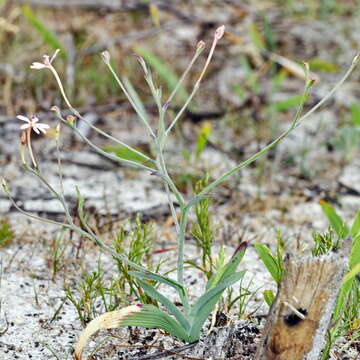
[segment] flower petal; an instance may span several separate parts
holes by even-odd
[[[24,130],[29,128],[30,126],[30,124],[25,124],[21,126],[20,129]]]
[[[47,124],[43,123],[40,123],[36,124],[36,127],[45,129],[49,129],[51,127]]]
[[[40,134],[40,133],[39,129],[35,126],[31,128],[33,129],[33,131],[38,134]]]
[[[41,133],[46,134],[46,130],[42,128],[38,128],[36,129],[40,130]]]
[[[41,69],[47,68],[48,67],[44,64],[39,62],[33,62],[31,66],[29,67],[32,69],[40,70]]]
[[[29,117],[28,119],[27,117],[20,115],[19,115],[16,117],[20,120],[25,121],[29,123],[30,123]]]

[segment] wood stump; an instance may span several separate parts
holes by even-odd
[[[344,240],[342,249],[335,253],[318,257],[306,256],[287,257],[284,278],[279,287],[276,298],[270,310],[263,337],[254,360],[318,360],[326,339],[326,333],[330,325],[332,313],[343,278],[348,266],[348,258],[351,241],[350,237]]]

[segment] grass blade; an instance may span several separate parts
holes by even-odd
[[[65,50],[61,43],[56,36],[56,35],[46,28],[45,26],[40,20],[32,11],[29,5],[23,5],[22,10],[23,14],[27,20],[32,26],[41,36],[46,44],[54,50],[61,49],[60,56],[66,59],[67,55]]]
[[[329,222],[331,226],[334,230],[337,235],[340,239],[344,239],[349,233],[349,230],[345,223],[332,207],[331,205],[326,202],[321,200],[320,204],[324,213],[328,219]]]
[[[360,211],[358,211],[350,231],[351,235],[353,239],[351,252],[349,264],[351,270],[356,264],[360,263]]]
[[[277,261],[274,256],[266,245],[258,243],[255,243],[254,245],[262,261],[272,277],[278,285],[279,285],[282,279],[283,273],[282,269],[279,265]]]

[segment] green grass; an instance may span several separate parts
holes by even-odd
[[[2,219],[1,221],[0,219],[0,248],[4,247],[10,244],[13,239],[14,239],[15,235],[10,224],[6,219]]]

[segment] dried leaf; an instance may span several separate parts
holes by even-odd
[[[81,334],[76,346],[75,351],[75,360],[82,360],[82,353],[85,346],[89,338],[97,331],[102,329],[106,329],[115,328],[119,326],[120,322],[128,316],[132,314],[138,313],[142,311],[141,305],[133,305],[124,308],[120,310],[105,313],[94,319],[90,322]]]

